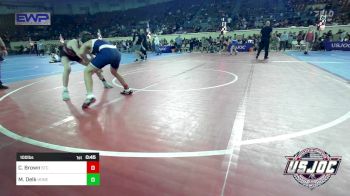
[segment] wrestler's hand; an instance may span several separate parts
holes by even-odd
[[[96,69],[96,73],[101,74],[103,73],[103,70],[102,69],[98,69],[97,71]]]
[[[84,59],[82,59],[80,63],[86,66],[91,62]]]

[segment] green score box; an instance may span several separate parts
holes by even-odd
[[[87,174],[87,186],[99,186],[100,184],[100,174]]]

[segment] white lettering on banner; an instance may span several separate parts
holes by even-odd
[[[16,13],[15,16],[15,25],[51,25],[51,16],[49,12],[29,12],[27,13]]]
[[[350,48],[350,43],[332,43],[332,48]]]
[[[325,16],[324,20],[328,20],[326,21],[331,22],[335,13],[333,10],[325,11],[327,10],[316,10],[315,12],[314,10],[315,16],[316,17],[318,17],[323,15],[324,16]],[[320,20],[323,20],[321,17]]]

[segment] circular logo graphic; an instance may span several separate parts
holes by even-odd
[[[326,152],[318,148],[307,148],[297,153],[293,156],[286,156],[287,161],[287,165],[284,174],[287,175],[292,175],[297,182],[302,185],[311,189],[311,190],[322,185],[328,181],[332,175],[335,175],[339,167],[341,161],[341,157],[332,157]]]

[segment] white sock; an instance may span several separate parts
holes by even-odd
[[[68,91],[68,88],[67,87],[63,87],[63,91]]]
[[[88,93],[86,98],[89,99],[91,99],[95,97],[92,93]]]

